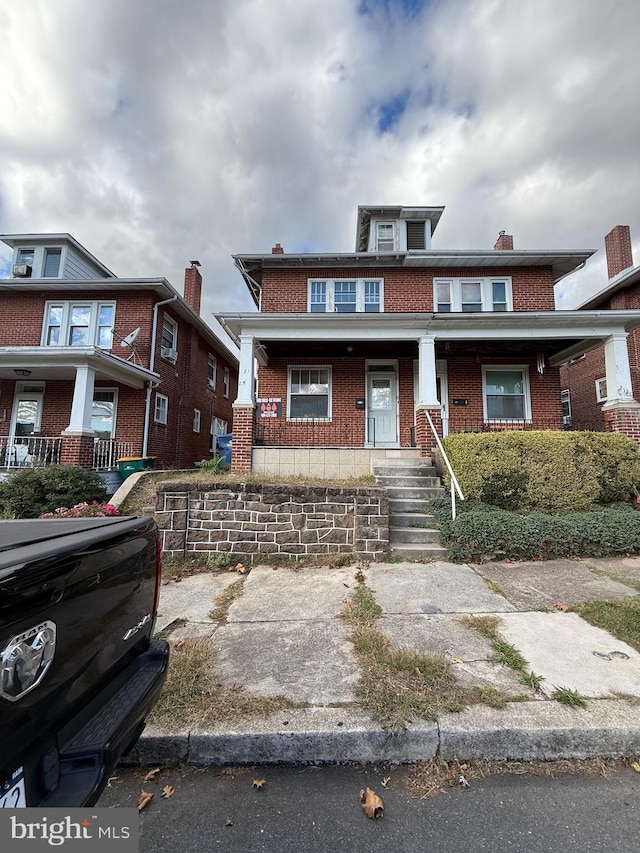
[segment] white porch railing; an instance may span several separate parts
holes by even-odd
[[[119,458],[133,455],[133,443],[124,441],[120,441],[113,439],[96,439],[94,444],[93,463],[93,469],[98,471],[115,469]]]
[[[48,437],[44,436],[18,436],[11,438],[0,438],[0,459],[6,468],[40,467],[52,464],[59,464],[61,456],[63,438],[59,436]]]
[[[456,515],[456,499],[455,495],[457,491],[461,501],[464,501],[464,497],[445,450],[438,435],[428,410],[425,409],[425,414],[434,437],[441,456],[445,463],[450,476],[451,484],[450,490],[451,494],[452,513],[452,517],[455,521]]]

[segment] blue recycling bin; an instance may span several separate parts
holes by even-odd
[[[230,467],[231,463],[232,449],[232,434],[227,434],[218,436],[218,451],[220,456],[226,465]]]

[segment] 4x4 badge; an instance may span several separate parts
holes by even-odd
[[[56,624],[47,620],[11,638],[5,645],[0,656],[0,697],[12,701],[20,699],[40,683],[50,666],[54,656],[56,639]]]

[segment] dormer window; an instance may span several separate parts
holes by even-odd
[[[394,222],[378,222],[376,225],[376,250],[380,252],[393,251],[395,247],[394,230]]]
[[[58,277],[60,272],[61,250],[60,248],[45,248],[42,277]]]
[[[20,267],[24,266],[30,269],[28,274],[30,275],[34,264],[34,249],[19,249],[16,258],[16,265]]]

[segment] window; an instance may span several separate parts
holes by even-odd
[[[91,425],[96,433],[96,437],[109,439],[113,437],[115,433],[115,415],[117,394],[116,390],[110,390],[96,389],[94,393],[92,407],[92,421]]]
[[[208,359],[207,376],[208,385],[214,390],[216,389],[217,379],[217,360],[213,355],[209,355]]]
[[[225,398],[229,398],[230,388],[230,371],[228,367],[225,367],[223,374],[223,394]]]
[[[571,425],[571,414],[570,391],[567,389],[561,391],[561,401],[563,424],[566,425]]]
[[[595,381],[596,394],[596,398],[597,402],[606,402],[608,398],[607,389],[607,383],[606,378],[600,378]]]
[[[218,446],[218,437],[221,435],[228,435],[228,425],[227,421],[215,417],[211,419],[210,426],[210,449],[212,453],[215,452]]]
[[[322,419],[326,420],[331,417],[330,402],[330,388],[331,372],[329,368],[290,367],[289,375],[288,420]]]
[[[165,314],[163,318],[161,345],[161,357],[175,364],[178,355],[177,348],[177,338],[178,328],[177,324],[172,318]]]
[[[49,249],[45,249],[43,269],[42,277],[58,277],[60,272],[61,250],[60,248],[53,248]]]
[[[32,269],[34,264],[34,249],[19,249],[17,255],[16,261],[17,265],[26,265]]]
[[[200,433],[201,427],[201,411],[198,409],[194,409],[193,414],[193,433]]]
[[[394,223],[390,222],[378,222],[376,226],[376,250],[380,252],[393,251],[395,247]]]
[[[484,367],[483,374],[484,415],[486,421],[519,420],[525,420],[530,419],[530,405],[528,385],[528,371],[526,367]]]
[[[359,312],[376,313],[382,311],[383,293],[383,281],[379,279],[357,279],[353,280],[310,280],[308,294],[308,310],[312,313],[354,313]]]
[[[439,313],[462,312],[503,312],[512,310],[512,284],[510,278],[493,279],[488,277],[479,279],[434,279],[434,310]]]
[[[115,313],[115,303],[50,302],[46,304],[42,346],[95,346],[110,349],[112,345],[112,337]]]
[[[168,405],[168,399],[164,394],[156,393],[155,397],[154,420],[157,423],[167,425]]]

